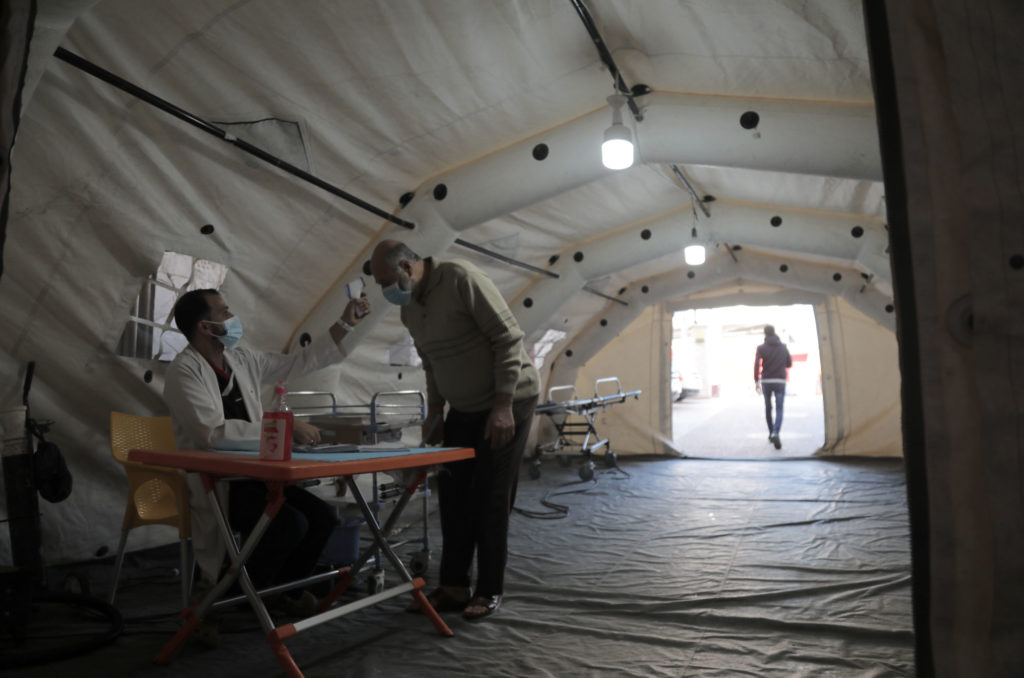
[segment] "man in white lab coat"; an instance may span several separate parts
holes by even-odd
[[[188,292],[175,303],[175,323],[190,342],[168,367],[163,396],[170,411],[178,449],[258,449],[263,411],[260,396],[260,384],[289,380],[342,360],[347,355],[340,342],[370,309],[365,298],[351,300],[327,336],[291,354],[265,353],[237,345],[242,335],[242,325],[218,291],[209,289]],[[285,488],[286,501],[247,564],[247,570],[257,588],[310,575],[336,522],[335,514],[322,500],[298,487]],[[204,583],[217,580],[226,553],[217,533],[216,521],[197,475],[190,474],[193,545]],[[221,488],[221,503],[227,507],[231,527],[247,536],[266,507],[266,486],[260,481],[234,481],[229,488]],[[305,422],[294,421],[294,442],[304,444],[319,442],[319,430]],[[305,603],[298,611],[306,612],[316,601],[307,593],[295,599]]]

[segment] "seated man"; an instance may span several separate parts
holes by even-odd
[[[242,325],[216,289],[189,291],[178,300],[174,309],[175,322],[188,340],[188,345],[171,363],[165,380],[164,398],[170,411],[178,449],[258,449],[263,411],[260,396],[260,384],[289,380],[342,360],[346,354],[340,342],[370,309],[365,298],[351,300],[327,336],[291,354],[265,353],[236,345],[242,336]],[[257,589],[310,576],[336,523],[335,514],[323,500],[296,486],[285,488],[286,500],[245,567]],[[226,553],[218,535],[216,521],[197,474],[188,474],[191,493],[193,545],[203,584],[210,585],[218,578]],[[217,493],[233,528],[247,537],[266,507],[266,485],[260,480],[223,482]],[[316,599],[307,592],[282,599],[285,611],[301,615],[315,611]],[[295,420],[294,442],[304,444],[319,442],[319,431],[308,423]]]

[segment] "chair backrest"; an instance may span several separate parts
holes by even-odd
[[[110,418],[110,440],[112,455],[120,462],[126,462],[129,449],[175,449],[176,447],[170,416],[158,417],[142,416],[112,411]]]

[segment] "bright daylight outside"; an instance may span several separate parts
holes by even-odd
[[[673,443],[682,454],[693,457],[742,458],[809,456],[814,454],[824,442],[824,422],[817,329],[813,308],[807,304],[790,306],[734,307],[680,311],[673,315],[671,391],[673,398]],[[777,450],[768,439],[764,398],[755,390],[754,367],[756,349],[764,340],[764,327],[771,324],[792,356],[792,368],[788,371],[780,436],[782,448]]]

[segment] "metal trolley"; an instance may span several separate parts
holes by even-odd
[[[385,443],[401,443],[404,427],[422,425],[426,415],[425,398],[422,392],[414,390],[376,392],[366,404],[338,404],[335,393],[320,391],[294,391],[287,394],[293,414],[320,429],[322,441],[362,445],[375,445]],[[422,537],[388,542],[393,547],[419,542],[422,546],[410,559],[409,566],[413,575],[422,575],[427,571],[430,561],[428,511],[429,485],[425,482],[416,490],[422,497]],[[403,477],[391,482],[380,482],[378,474],[374,472],[371,477],[370,507],[378,518],[382,506],[399,501],[406,488]],[[379,552],[373,558],[373,572],[368,584],[369,593],[377,593],[384,589],[383,561]],[[339,480],[334,482],[340,494],[345,484]]]
[[[537,445],[529,471],[530,478],[536,479],[540,477],[540,466],[542,458],[545,454],[555,455],[562,466],[569,466],[572,456],[583,456],[583,462],[579,470],[580,478],[585,481],[593,478],[595,466],[593,459],[594,454],[603,448],[603,458],[606,466],[613,467],[616,463],[616,455],[611,449],[609,438],[599,436],[594,420],[596,413],[601,410],[624,402],[630,398],[638,399],[642,391],[636,390],[623,392],[618,377],[596,379],[594,386],[594,397],[580,399],[573,385],[554,386],[549,389],[547,401],[538,405],[535,412],[547,416],[555,427],[558,437],[553,441]],[[600,394],[601,385],[615,383],[615,393]],[[571,394],[571,399],[555,400],[555,393],[563,395]]]

